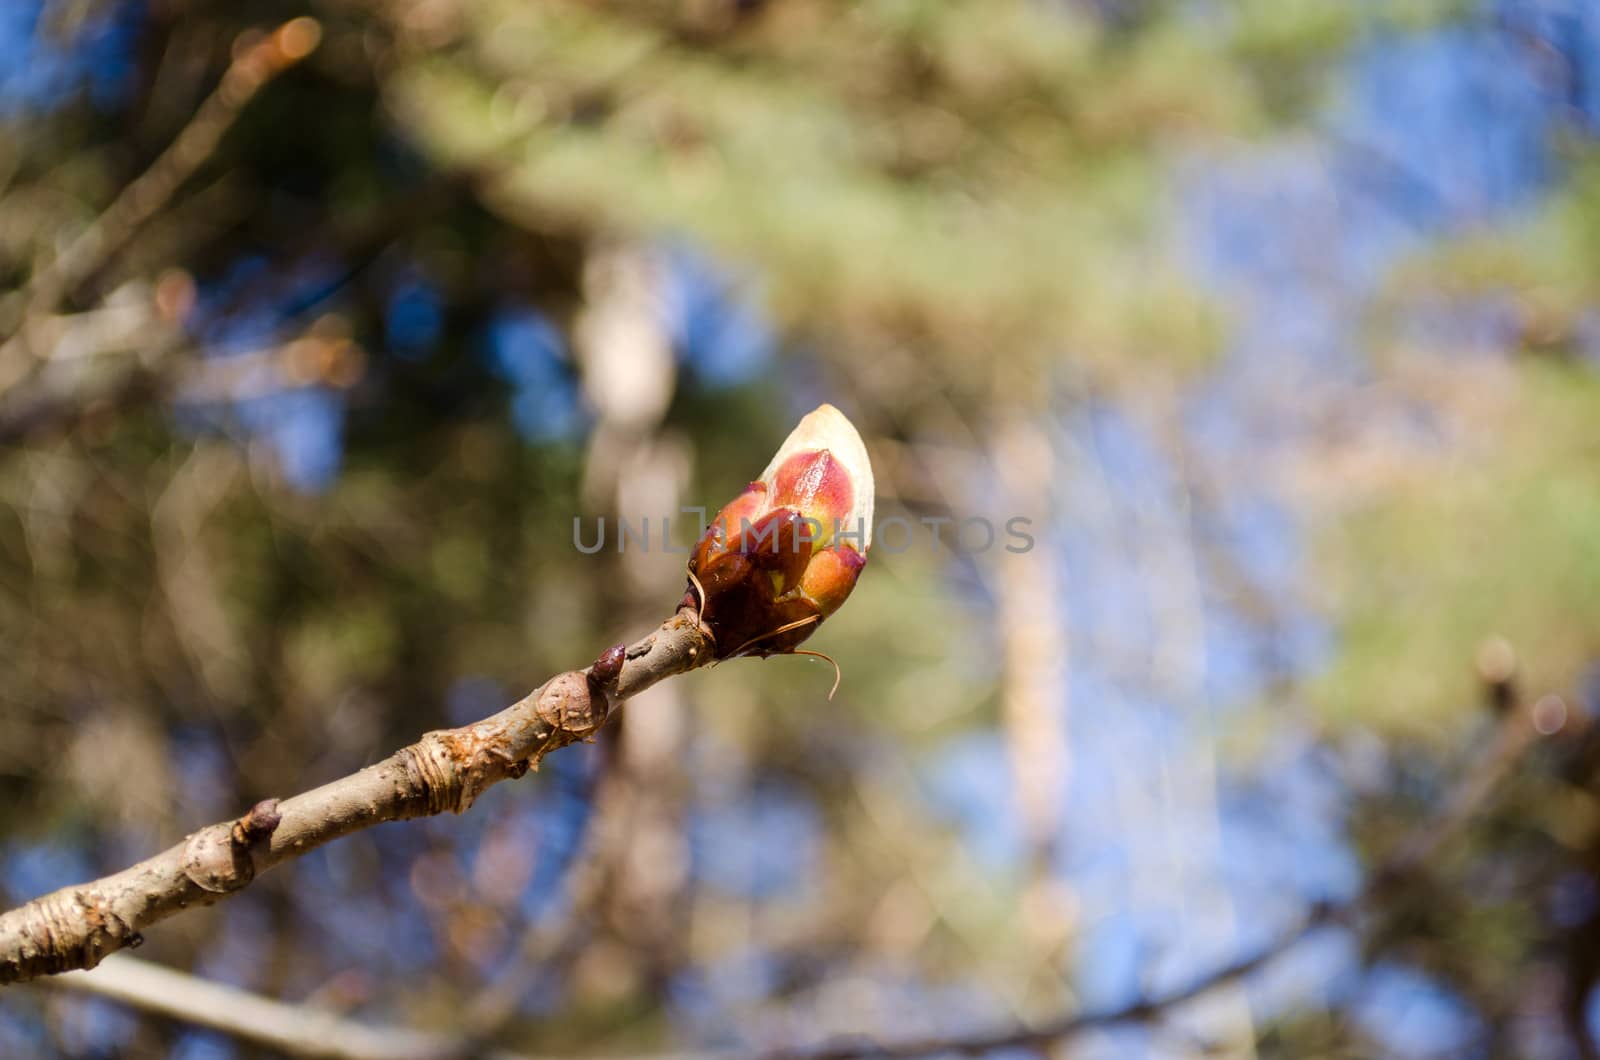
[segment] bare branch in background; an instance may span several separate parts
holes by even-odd
[[[1363,888],[1348,900],[1316,904],[1272,940],[1252,952],[1218,966],[1174,990],[1137,999],[1125,1005],[1077,1013],[1031,1026],[1015,1026],[988,1033],[881,1042],[848,1040],[809,1049],[775,1050],[764,1054],[765,1060],[882,1060],[943,1055],[977,1055],[1003,1049],[1043,1047],[1092,1030],[1155,1020],[1181,1005],[1250,976],[1283,956],[1321,927],[1346,922],[1414,880],[1433,855],[1458,836],[1479,815],[1540,734],[1528,706],[1520,704],[1505,715],[1495,735],[1476,762],[1441,803],[1438,812],[1425,818],[1395,847],[1394,852],[1369,875]]]
[[[92,971],[70,971],[51,981],[63,988],[88,993],[191,1024],[222,1032],[238,1039],[267,1045],[294,1056],[311,1056],[341,1060],[450,1060],[467,1055],[465,1044],[457,1038],[422,1031],[361,1023],[306,1005],[279,1001],[229,985],[210,981],[121,954]],[[518,1054],[501,1051],[475,1053],[486,1060],[517,1060]]]
[[[78,968],[91,968],[111,952],[140,943],[143,929],[189,907],[215,903],[247,886],[258,873],[342,836],[383,822],[466,810],[485,789],[503,779],[520,777],[552,750],[590,737],[602,727],[616,705],[670,676],[707,664],[713,655],[696,615],[684,609],[624,652],[621,644],[602,655],[592,667],[562,673],[505,710],[468,727],[433,732],[374,766],[281,802],[267,799],[238,820],[211,825],[164,852],[112,876],[45,895],[0,916],[0,984]]]
[[[114,201],[54,260],[35,276],[23,295],[22,316],[24,348],[29,348],[26,332],[29,321],[52,310],[149,221],[208,160],[244,108],[267,83],[311,54],[320,42],[321,27],[315,19],[298,16],[256,40],[242,39],[216,90],[201,103],[194,116],[144,173],[123,188]]]
[[[321,27],[314,19],[299,16],[267,33],[241,39],[220,83],[176,137],[143,174],[125,186],[109,206],[53,260],[41,268],[3,310],[5,339],[0,345],[0,394],[8,398],[0,412],[0,443],[20,442],[36,432],[75,419],[89,409],[131,403],[164,390],[163,361],[180,346],[174,322],[182,315],[171,303],[171,284],[163,280],[150,298],[108,299],[106,306],[89,313],[59,316],[53,311],[169,204],[183,185],[205,164],[249,102],[273,79],[311,54],[320,42]],[[27,392],[14,392],[30,375],[35,377]],[[137,356],[104,357],[118,351],[137,351]],[[192,301],[192,281],[177,273],[188,286],[186,299]]]

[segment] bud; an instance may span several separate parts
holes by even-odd
[[[718,660],[747,654],[761,656],[791,652],[846,600],[863,568],[871,538],[875,486],[865,447],[851,422],[833,406],[824,404],[801,420],[761,476],[718,513],[690,556],[687,605],[697,607],[702,623],[714,636]]]

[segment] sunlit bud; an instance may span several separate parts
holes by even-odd
[[[690,556],[688,601],[715,638],[717,658],[790,652],[846,600],[862,570],[870,544],[874,502],[872,473],[864,445],[849,419],[826,403],[802,419],[760,477],[718,513]]]

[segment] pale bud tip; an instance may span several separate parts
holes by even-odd
[[[803,452],[826,451],[841,465],[849,477],[851,497],[848,509],[840,520],[840,526],[849,531],[860,531],[860,550],[864,553],[870,547],[875,503],[875,482],[869,457],[861,436],[848,417],[832,404],[824,403],[803,418],[780,447],[760,478],[767,483],[774,482],[780,468],[794,455]]]

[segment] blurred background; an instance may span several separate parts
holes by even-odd
[[[743,660],[669,682],[630,704],[622,724],[486,795],[467,815],[375,827],[273,871],[234,900],[154,928],[139,956],[282,1000],[540,1054],[803,1047],[843,1036],[963,1035],[1163,998],[1267,947],[1273,957],[1186,1000],[1001,1055],[1078,1057],[1596,1057],[1600,1016],[1600,757],[1588,721],[1600,698],[1600,17],[1589,0],[635,0],[4,0],[0,28],[0,898],[6,905],[125,866],[206,823],[351,772],[431,729],[472,721],[667,616],[683,591],[683,554],[576,548],[573,529],[730,500],[807,409],[833,401],[863,430],[878,477],[878,513],[911,525],[877,547],[851,602],[808,643],[839,660],[843,685],[816,659]],[[0,1056],[234,1058],[271,1051],[75,992],[34,985],[0,993]],[[1013,554],[960,522],[1028,517],[1036,547]],[[1539,739],[1483,785],[1484,755],[1519,725]]]

